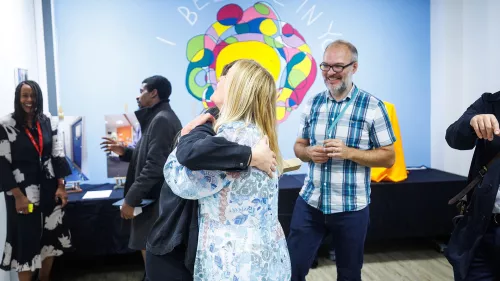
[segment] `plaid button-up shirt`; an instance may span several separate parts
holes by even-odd
[[[358,89],[354,84],[351,90],[344,100],[337,102],[331,97],[328,90],[315,95],[305,105],[301,118],[298,138],[308,139],[311,146],[322,145],[325,139],[340,139],[347,146],[362,150],[367,150],[393,144],[396,139],[384,103],[380,100],[365,91]],[[362,166],[350,160],[338,160],[330,158],[325,164],[318,164],[309,161],[309,171],[299,195],[309,204],[327,214],[361,210],[370,203],[370,193],[371,171],[370,167]],[[353,96],[354,99],[339,120],[335,127],[329,130],[330,126]]]

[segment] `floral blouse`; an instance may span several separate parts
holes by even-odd
[[[262,280],[288,281],[291,277],[291,268],[289,255],[285,238],[282,228],[278,220],[278,174],[271,178],[265,173],[255,168],[250,168],[242,172],[207,171],[192,171],[178,163],[175,149],[168,158],[164,168],[164,174],[167,183],[175,194],[186,199],[198,199],[200,213],[199,217],[200,229],[194,275],[194,280],[247,280],[251,281]],[[257,144],[262,137],[260,130],[254,125],[241,122],[233,122],[220,127],[218,136],[243,145],[252,147]]]

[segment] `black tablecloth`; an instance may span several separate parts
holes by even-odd
[[[372,183],[372,189],[370,211],[371,222],[368,234],[367,240],[425,237],[432,238],[449,235],[452,229],[451,219],[456,213],[455,207],[446,205],[448,200],[465,187],[467,178],[433,169],[410,171],[408,179],[403,182],[395,183],[386,182],[378,183]],[[112,190],[113,184],[104,185],[82,185],[83,192],[70,194],[69,203],[66,209],[67,220],[72,232],[72,241],[75,248],[74,254],[81,256],[118,254],[132,252],[128,248],[129,222],[121,219],[118,207],[111,205],[123,197],[123,189],[114,190],[108,199],[82,199],[86,191],[97,190]],[[304,181],[305,175],[284,175],[280,180],[279,219],[286,234],[288,234],[291,216],[296,199]]]
[[[398,183],[388,182],[372,183],[370,211],[370,226],[366,240],[378,240],[382,239],[436,237],[448,236],[453,228],[451,220],[457,213],[456,207],[447,205],[447,201],[466,186],[466,178],[461,176],[433,169],[411,170],[406,180]],[[305,174],[298,175],[286,175],[281,178],[280,185],[279,219],[286,234],[288,234],[293,207],[304,181]]]
[[[100,185],[81,185],[83,192],[69,194],[69,202],[66,208],[66,221],[70,228],[72,236],[72,241],[75,251],[67,255],[87,256],[120,254],[133,252],[128,247],[128,239],[130,231],[130,222],[121,219],[119,207],[113,206],[112,204],[123,198],[123,189],[113,189],[114,184],[104,184]],[[92,199],[81,199],[87,191],[101,191],[104,190],[112,190],[110,198]]]

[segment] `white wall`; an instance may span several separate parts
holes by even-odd
[[[473,151],[460,151],[452,149],[448,146],[444,138],[447,127],[461,116],[468,106],[476,100],[482,93],[500,91],[500,51],[500,38],[498,34],[500,27],[500,18],[494,13],[500,11],[500,1],[494,0],[431,0],[431,147],[431,166],[434,168],[462,175],[467,175]]]
[[[21,68],[28,69],[28,75],[29,79],[39,82],[44,95],[44,110],[48,110],[47,89],[47,85],[45,69],[45,51],[43,37],[43,26],[42,19],[41,0],[2,0],[0,3],[0,36],[1,40],[0,49],[0,98],[2,101],[0,104],[0,115],[4,115],[13,111],[14,91],[16,86],[14,76],[15,68]]]
[[[28,78],[39,82],[44,95],[44,110],[48,112],[47,88],[45,64],[45,53],[43,37],[43,29],[41,0],[0,0],[0,101],[0,115],[3,116],[13,111],[14,91],[16,86],[14,77],[15,68],[21,68],[28,69]],[[5,237],[5,204],[3,194],[0,193],[0,253],[3,253]],[[13,273],[10,278],[8,273],[0,271],[0,281],[17,280],[17,274]]]

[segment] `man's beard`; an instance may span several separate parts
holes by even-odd
[[[338,96],[343,93],[347,89],[347,85],[346,85],[345,81],[341,81],[343,82],[339,85],[330,89],[331,95],[336,96]]]

